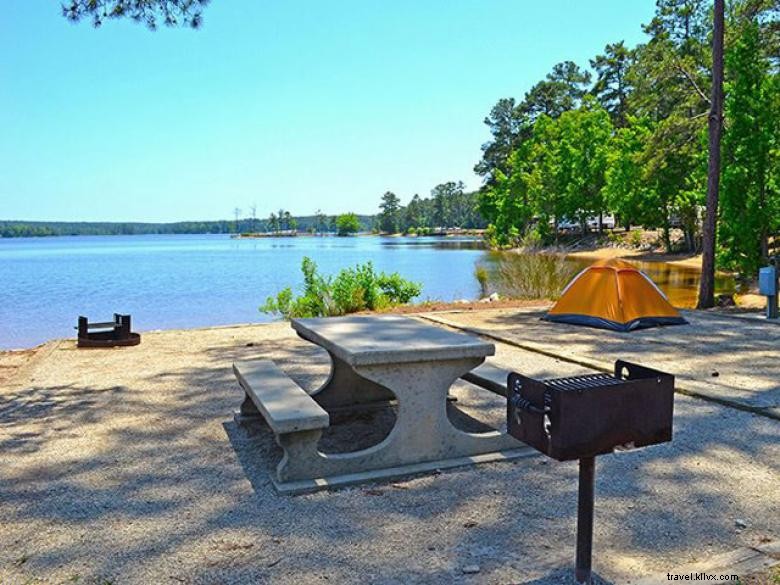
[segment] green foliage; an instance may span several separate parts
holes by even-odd
[[[780,76],[771,74],[771,64],[768,57],[762,50],[763,40],[760,26],[755,19],[739,19],[725,56],[725,64],[727,76],[725,113],[728,124],[723,140],[723,156],[724,160],[720,201],[720,222],[718,240],[718,259],[721,265],[754,278],[760,265],[766,261],[769,236],[780,231],[780,97]]]
[[[555,299],[559,297],[563,289],[577,273],[578,269],[574,264],[566,261],[565,256],[556,254],[530,253],[513,254],[505,253],[498,258],[497,273],[495,286],[502,297],[513,298],[544,299]]]
[[[546,243],[556,240],[560,221],[577,222],[585,229],[585,218],[612,212],[622,226],[660,227],[665,248],[672,251],[672,226],[683,229],[683,247],[692,252],[700,247],[707,174],[707,114],[709,109],[711,8],[709,0],[657,0],[655,17],[644,28],[649,41],[632,49],[621,43],[607,45],[603,53],[590,61],[597,76],[589,97],[582,89],[588,78],[572,64],[560,64],[518,103],[510,97],[499,101],[485,120],[493,139],[483,146],[483,159],[474,169],[487,179],[479,197],[479,208],[489,225],[485,238],[494,247],[517,246],[527,233],[536,233]],[[720,265],[752,275],[766,256],[770,237],[780,231],[779,177],[780,97],[780,9],[776,0],[734,0],[730,3],[726,60],[726,94],[718,257]]]
[[[386,303],[390,306],[400,304],[407,304],[413,299],[421,294],[422,288],[420,283],[405,280],[399,273],[395,272],[390,274],[380,273],[376,278],[376,283],[380,291],[377,303]]]
[[[403,233],[421,235],[435,234],[441,228],[462,228],[467,229],[482,228],[486,225],[478,209],[476,192],[465,192],[465,185],[460,181],[450,181],[436,186],[431,191],[431,198],[422,198],[416,193],[406,206],[401,206],[398,197],[391,192],[386,192],[382,197],[377,225],[378,230],[385,233]]]
[[[480,211],[491,224],[487,236],[491,244],[498,246],[516,245],[525,235],[532,232],[544,240],[553,239],[557,234],[555,227],[562,218],[577,219],[583,226],[587,217],[606,211],[603,191],[613,128],[609,114],[591,98],[586,98],[578,109],[567,111],[555,119],[543,114],[539,116],[533,126],[531,136],[512,152],[508,159],[509,175],[497,170],[494,182],[483,190],[480,200]]]
[[[488,281],[489,281],[489,277],[487,269],[481,265],[476,265],[474,273],[475,277],[479,284],[480,288],[480,298],[484,298],[488,296],[489,292]]]
[[[282,211],[281,219],[273,212],[268,219],[241,218],[237,223],[233,220],[195,221],[168,223],[104,222],[52,222],[0,221],[0,237],[25,237],[75,235],[136,235],[159,234],[222,234],[237,233],[276,232],[286,229],[295,229],[319,232],[336,231],[335,222],[337,216],[326,216],[321,213],[309,216],[291,216],[288,212]],[[372,216],[358,215],[359,231],[367,230],[373,220]]]
[[[387,191],[382,197],[382,201],[380,205],[381,212],[378,217],[380,230],[385,233],[394,234],[400,232],[401,220],[401,210],[400,199],[393,192]]]
[[[301,296],[295,297],[292,289],[288,287],[271,297],[259,308],[261,312],[279,314],[285,318],[297,318],[331,316],[337,316],[367,310],[380,310],[400,304],[405,304],[421,294],[421,284],[405,280],[397,273],[376,273],[371,262],[343,269],[334,277],[327,277],[318,273],[316,264],[306,256],[302,262],[303,284]]]
[[[632,88],[629,76],[629,71],[634,59],[634,52],[626,47],[622,40],[618,43],[608,44],[605,48],[604,54],[596,57],[590,61],[591,67],[596,71],[597,77],[592,92],[604,109],[609,112],[615,126],[620,127],[625,126],[626,118],[628,97],[631,92]]]
[[[360,229],[360,222],[357,215],[353,213],[346,213],[337,217],[336,221],[337,235],[340,236],[348,236],[357,233]]]
[[[614,134],[607,158],[606,182],[604,190],[605,206],[617,216],[623,226],[640,225],[654,225],[662,221],[659,211],[659,201],[656,193],[645,180],[643,162],[652,134],[652,123],[646,118],[641,119],[629,117],[626,126],[617,130]]]

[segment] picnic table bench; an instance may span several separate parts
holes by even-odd
[[[496,368],[481,366],[486,357],[495,353],[494,345],[473,336],[449,331],[411,318],[398,316],[351,316],[342,318],[293,319],[291,325],[300,337],[325,349],[331,357],[330,376],[318,390],[309,395],[270,360],[238,362],[232,366],[245,395],[240,415],[246,418],[264,417],[285,453],[271,480],[281,493],[293,493],[474,463],[507,459],[528,455],[533,452],[502,430],[471,434],[453,427],[447,416],[446,407],[449,388],[461,377],[499,394],[505,394]],[[329,412],[386,403],[397,403],[396,421],[392,431],[379,443],[358,452],[327,454],[319,451],[317,445],[323,430],[329,426]]]

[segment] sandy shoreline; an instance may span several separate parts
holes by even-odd
[[[702,255],[678,254],[665,254],[642,251],[637,249],[613,247],[603,247],[590,250],[580,250],[567,253],[568,256],[579,258],[598,260],[602,259],[621,258],[640,261],[651,262],[661,262],[675,266],[701,271]]]

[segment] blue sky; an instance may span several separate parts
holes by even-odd
[[[255,202],[261,218],[281,207],[301,216],[315,211],[375,213],[382,192],[392,189],[405,203],[415,192],[425,196],[436,183],[460,179],[473,189],[481,183],[472,170],[489,135],[482,120],[499,97],[520,97],[558,61],[570,59],[584,65],[609,42],[624,40],[630,45],[643,41],[640,25],[652,18],[654,0],[396,0],[389,2],[298,0],[212,0],[200,31],[161,28],[156,33],[129,22],[109,22],[96,31],[87,21],[75,26],[61,17],[58,0],[4,0],[0,5],[0,219],[112,221],[165,221],[228,218],[236,206],[246,211]]]

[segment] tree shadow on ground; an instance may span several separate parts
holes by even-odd
[[[0,441],[7,441],[0,478],[0,510],[5,528],[0,538],[0,577],[15,582],[39,576],[62,581],[77,572],[83,581],[108,579],[118,583],[179,582],[280,582],[407,583],[497,582],[546,584],[560,582],[573,568],[577,464],[552,462],[542,457],[463,469],[296,497],[276,496],[268,477],[278,453],[272,434],[261,425],[253,435],[230,420],[243,397],[229,367],[234,359],[271,358],[309,390],[317,387],[328,373],[327,354],[299,340],[287,338],[211,346],[172,362],[144,353],[145,373],[122,385],[122,367],[133,353],[94,354],[94,359],[119,371],[106,385],[83,384],[84,378],[63,370],[61,382],[3,395],[0,413]],[[780,429],[768,419],[678,396],[675,441],[671,444],[599,458],[597,468],[596,522],[594,568],[608,576],[663,569],[689,557],[733,548],[739,540],[732,519],[747,518],[753,532],[777,533],[780,504],[765,497],[780,473],[777,451]],[[499,403],[490,403],[484,421],[500,420],[504,415]],[[478,578],[462,575],[462,567],[473,563],[482,567]],[[556,375],[541,365],[533,375],[548,377]]]
[[[618,332],[543,321],[544,310],[516,310],[489,314],[473,327],[521,344],[530,344],[549,353],[586,360],[611,363],[618,359],[634,361],[675,374],[683,385],[759,408],[780,408],[780,362],[774,357],[780,342],[780,327],[764,321],[740,319],[712,313],[684,312],[688,325],[653,328],[629,332]],[[453,316],[449,318],[457,323],[459,316]]]

